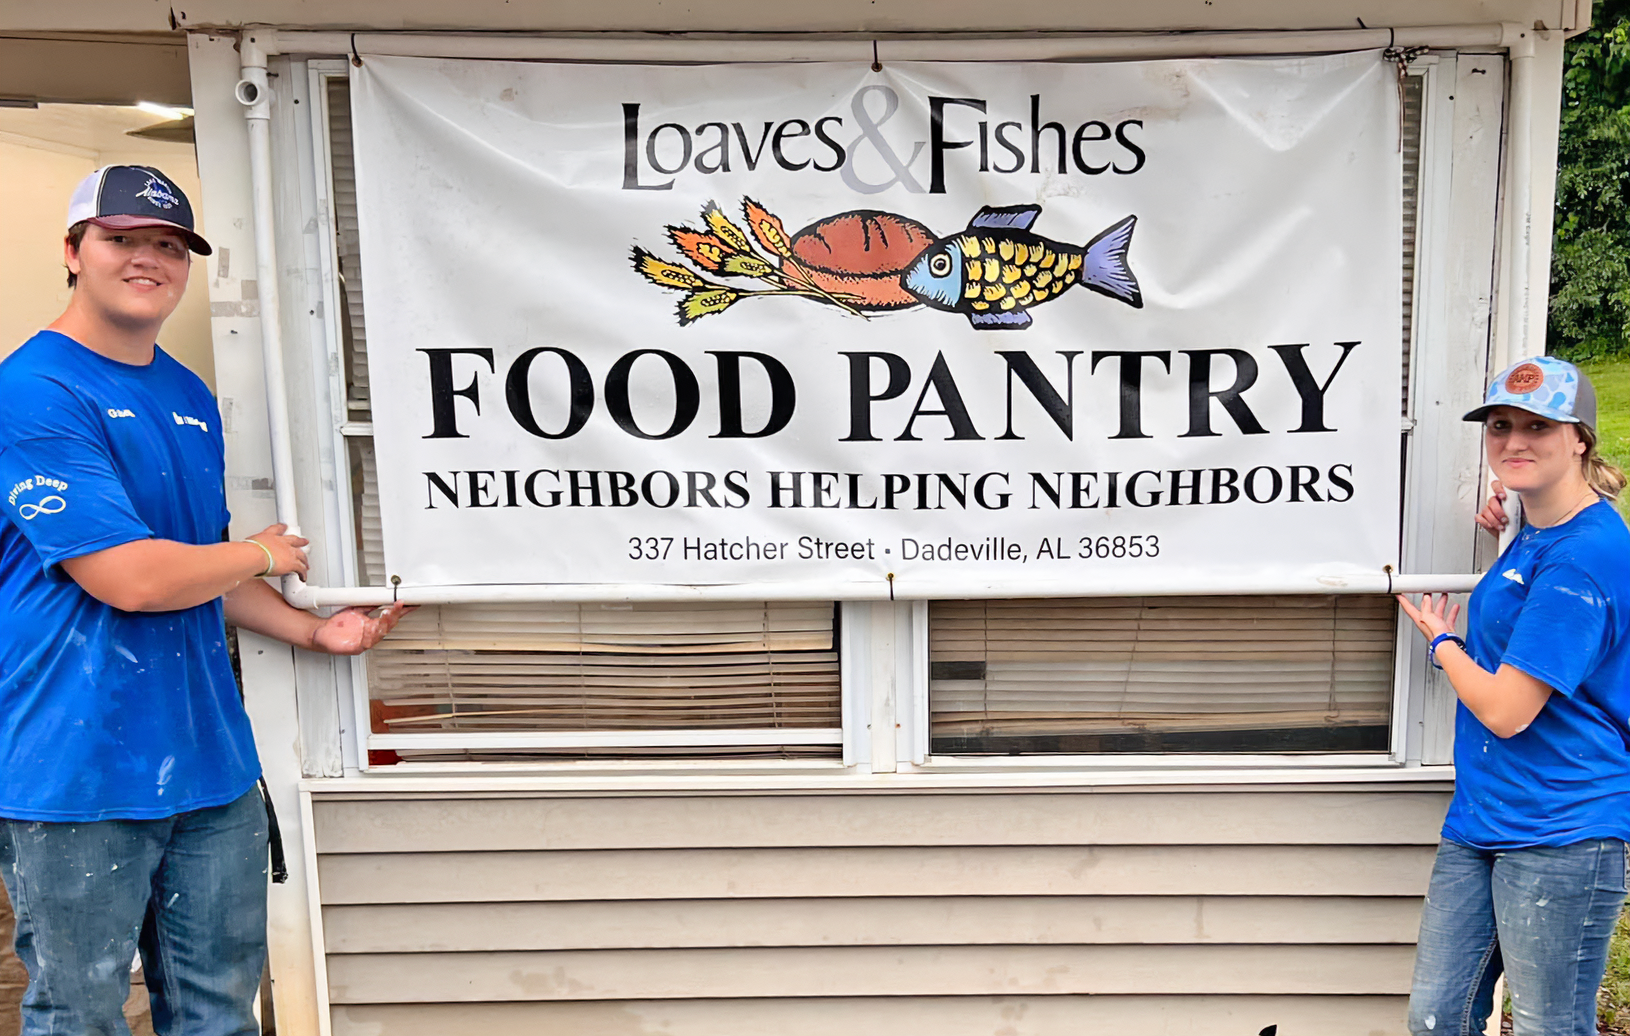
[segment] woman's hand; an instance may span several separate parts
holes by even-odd
[[[400,620],[411,609],[408,605],[397,603],[384,608],[377,617],[370,617],[370,607],[353,607],[344,609],[325,620],[312,631],[310,649],[337,655],[358,655],[375,646]]]
[[[1493,480],[1491,486],[1491,495],[1483,510],[1476,515],[1475,521],[1484,530],[1497,537],[1505,530],[1509,523],[1509,518],[1503,506],[1506,493],[1500,480]]]
[[[1406,594],[1397,594],[1397,599],[1405,612],[1423,634],[1430,640],[1443,633],[1454,633],[1460,610],[1460,604],[1450,605],[1450,594],[1445,593],[1441,595],[1423,594],[1419,608],[1411,602]]]

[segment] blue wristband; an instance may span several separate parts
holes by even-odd
[[[1463,652],[1467,650],[1466,642],[1457,634],[1450,632],[1437,634],[1430,642],[1428,654],[1429,660],[1433,666],[1441,670],[1443,667],[1436,660],[1436,651],[1440,644],[1446,641],[1451,641],[1458,645]]]

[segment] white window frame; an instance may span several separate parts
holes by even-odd
[[[1184,774],[1217,769],[1266,771],[1389,770],[1404,766],[1444,762],[1453,709],[1444,710],[1442,682],[1432,675],[1410,624],[1400,623],[1388,753],[954,756],[929,752],[928,601],[840,604],[841,729],[830,730],[638,731],[379,735],[371,732],[365,655],[340,663],[348,680],[335,673],[334,696],[345,772],[369,771],[368,750],[404,747],[470,749],[836,744],[842,747],[842,760],[599,759],[588,761],[397,763],[386,768],[392,773],[616,771],[721,772],[741,771],[958,774],[1081,771],[1151,771]],[[344,585],[358,585],[348,440],[372,434],[372,425],[348,420],[344,364],[325,79],[350,73],[344,58],[285,59],[289,75],[273,87],[284,101],[301,100],[307,139],[293,153],[273,154],[280,175],[297,177],[310,196],[299,222],[314,221],[317,271],[314,298],[314,397],[328,402],[332,428],[321,447],[327,542]],[[1419,342],[1440,340],[1451,315],[1442,271],[1456,231],[1449,195],[1455,140],[1456,51],[1419,56],[1409,71],[1424,78],[1409,417],[1404,420],[1409,457],[1440,449],[1447,431],[1442,422],[1417,412],[1417,395],[1435,389],[1432,374],[1421,367]],[[1411,531],[1431,523],[1427,511],[1444,503],[1411,478],[1405,482],[1401,535],[1404,571],[1464,571],[1465,565],[1433,565],[1432,548]],[[1491,167],[1476,172],[1498,184],[1498,146]]]

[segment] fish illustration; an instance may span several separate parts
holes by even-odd
[[[1137,216],[1130,215],[1106,229],[1081,248],[1035,235],[1030,228],[1042,209],[1037,205],[981,208],[965,230],[929,245],[902,273],[899,281],[906,292],[931,308],[965,314],[974,328],[1023,330],[1033,322],[1029,308],[1057,297],[1076,284],[1141,309],[1141,289],[1126,260]]]

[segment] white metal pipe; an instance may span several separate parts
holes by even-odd
[[[1510,61],[1509,114],[1506,125],[1506,138],[1503,245],[1504,290],[1499,311],[1500,333],[1496,335],[1491,367],[1497,372],[1535,351],[1533,292],[1531,266],[1534,226],[1532,187],[1532,122],[1534,98],[1534,33],[1519,25],[1508,25],[1507,32]],[[1503,552],[1517,535],[1521,521],[1521,503],[1514,493],[1506,497],[1511,520],[1499,536],[1499,549]],[[1543,328],[1539,336],[1538,351],[1543,351]],[[1544,308],[1537,315],[1543,321]]]
[[[1510,48],[1510,114],[1507,121],[1505,215],[1505,304],[1500,307],[1505,330],[1498,344],[1504,344],[1504,355],[1496,355],[1496,371],[1529,354],[1533,348],[1531,262],[1534,218],[1532,192],[1532,139],[1534,43],[1532,33],[1517,27]]]
[[[276,256],[270,137],[271,92],[268,85],[266,55],[254,33],[245,33],[240,42],[241,76],[234,94],[244,109],[249,146],[259,320],[271,450],[273,486],[277,519],[298,536],[298,514],[287,388],[282,342],[278,268]],[[285,598],[293,598],[306,588],[298,576],[288,575],[282,579]]]
[[[1110,579],[978,584],[927,579],[895,579],[892,585],[882,580],[866,582],[820,581],[691,585],[651,584],[477,584],[424,587],[305,587],[299,597],[299,607],[377,606],[398,602],[419,605],[502,603],[787,600],[914,600],[976,596],[1021,597],[1324,594],[1366,594],[1442,592],[1469,593],[1481,577],[1475,574],[1393,575],[1367,573],[1338,576],[1199,579],[1193,576],[1125,575]]]
[[[1056,34],[1033,37],[880,37],[853,33],[840,38],[811,36],[774,39],[708,36],[683,37],[606,34],[557,36],[480,33],[356,33],[286,31],[258,28],[252,30],[265,53],[344,54],[490,59],[640,63],[846,61],[873,61],[873,40],[879,60],[1037,61],[1106,58],[1164,58],[1334,52],[1395,47],[1505,47],[1510,27],[1497,24],[1268,32],[1203,32]]]

